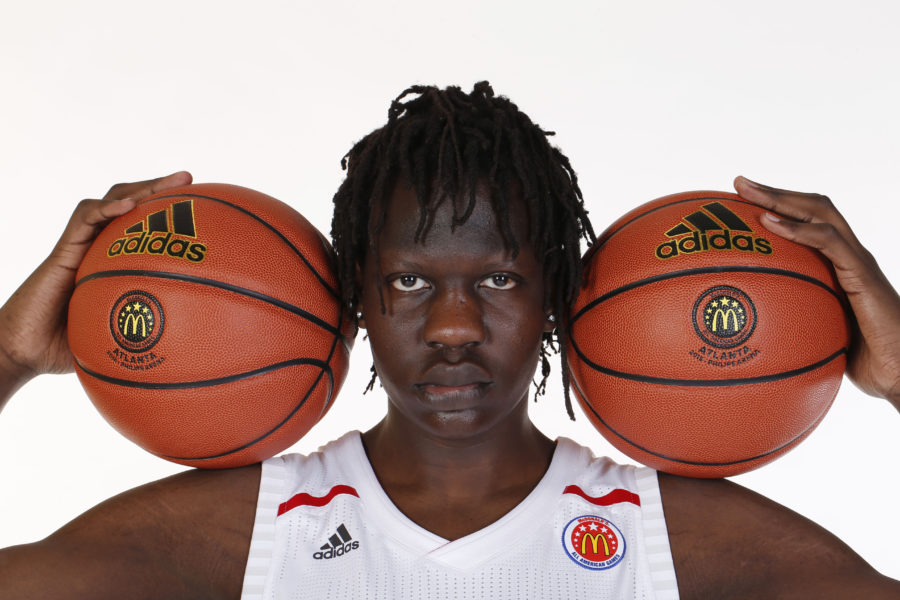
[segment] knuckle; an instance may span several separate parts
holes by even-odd
[[[96,201],[92,199],[81,199],[76,205],[73,214],[81,214],[86,212],[90,210]]]
[[[828,196],[820,194],[812,194],[811,198],[819,210],[830,210],[834,208],[833,202],[831,200]]]
[[[117,183],[112,185],[107,192],[104,197],[108,198],[109,197],[122,193],[127,184],[123,183]]]
[[[820,236],[826,240],[831,241],[841,237],[837,229],[833,224],[829,223],[821,223],[819,227]]]

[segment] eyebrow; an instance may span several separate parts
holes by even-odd
[[[390,252],[383,252],[380,256],[380,261],[383,266],[390,263],[392,268],[408,269],[413,270],[426,266],[421,262],[409,257],[395,257],[391,255],[396,253]],[[510,251],[502,253],[498,253],[486,258],[482,257],[481,263],[488,268],[506,268],[521,262],[522,252],[514,259]],[[447,253],[443,253],[443,256],[454,256],[451,254]]]

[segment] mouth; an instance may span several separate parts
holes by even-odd
[[[450,385],[439,383],[424,383],[415,385],[423,401],[434,408],[443,412],[452,411],[459,411],[473,408],[481,403],[484,395],[491,383],[485,382],[473,382]]]
[[[488,372],[479,366],[471,363],[465,363],[456,365],[438,364],[427,370],[421,381],[414,386],[424,402],[436,409],[444,411],[461,410],[472,408],[483,401],[484,394],[491,385],[491,378]]]

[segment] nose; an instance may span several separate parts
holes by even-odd
[[[478,299],[458,289],[445,291],[436,295],[428,310],[425,326],[424,337],[427,345],[434,348],[453,349],[482,344],[485,339],[484,315]]]

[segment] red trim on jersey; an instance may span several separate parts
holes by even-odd
[[[319,497],[310,495],[306,493],[300,493],[295,495],[287,501],[279,505],[277,516],[280,516],[292,509],[301,506],[310,506],[321,507],[326,505],[336,496],[342,494],[347,494],[359,497],[357,491],[352,487],[345,485],[336,485],[326,495]]]
[[[587,495],[579,486],[573,485],[569,485],[564,489],[563,493],[571,493],[579,496],[593,504],[601,506],[608,506],[619,503],[630,502],[638,506],[642,505],[641,504],[639,495],[624,489],[615,489],[607,494],[600,497],[592,497]]]

